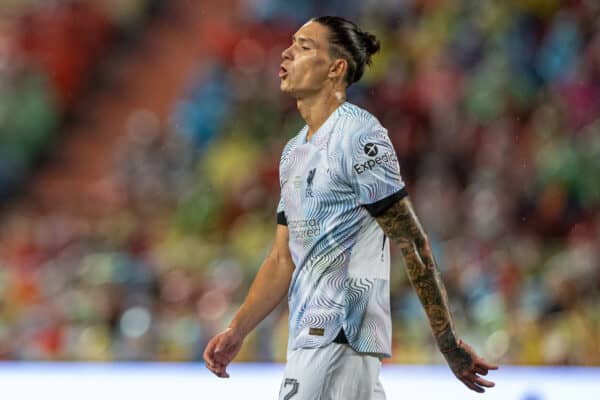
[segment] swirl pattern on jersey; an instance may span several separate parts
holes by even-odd
[[[389,357],[391,350],[391,324],[389,308],[389,248],[378,225],[365,208],[404,189],[395,152],[385,130],[371,114],[349,103],[343,103],[325,122],[310,139],[306,141],[307,126],[285,146],[280,163],[281,198],[277,211],[285,213],[289,232],[289,248],[296,268],[293,275],[288,295],[290,314],[289,322],[290,328],[289,349],[321,347],[331,342],[343,327],[350,344],[356,351],[374,353]]]

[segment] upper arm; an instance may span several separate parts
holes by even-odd
[[[284,266],[292,271],[295,269],[289,248],[289,231],[287,225],[283,225],[278,223],[276,226],[275,238],[272,250],[270,255],[280,266]]]
[[[415,212],[411,202],[408,196],[406,196],[389,207],[379,215],[375,217],[382,229],[389,238],[401,244],[401,245],[414,243],[419,247],[427,243],[427,237]]]
[[[355,193],[357,201],[367,209],[371,215],[375,216],[394,202],[405,196],[405,185],[401,177],[399,163],[394,149],[386,130],[376,121],[363,122],[359,120],[353,121],[346,129],[353,134],[343,136],[341,143],[343,150],[342,174]]]

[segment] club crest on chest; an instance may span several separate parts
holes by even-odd
[[[313,190],[313,185],[314,179],[316,172],[316,168],[312,168],[314,169],[309,170],[306,178],[306,183],[305,196],[312,198],[314,197]],[[302,177],[298,175],[293,178],[293,185],[295,190],[300,190],[302,186]]]

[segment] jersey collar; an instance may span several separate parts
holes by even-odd
[[[306,137],[308,130],[308,125],[305,125],[301,133],[302,140],[302,144],[310,144],[317,147],[323,147],[324,144],[326,144],[333,127],[339,116],[342,109],[348,102],[344,102],[333,111],[326,120],[311,137],[307,142]]]

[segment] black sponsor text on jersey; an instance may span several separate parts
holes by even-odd
[[[362,163],[357,163],[353,165],[354,170],[360,175],[366,171],[371,171],[374,167],[389,163],[397,163],[397,158],[393,152],[389,152],[377,157],[372,158]],[[375,146],[375,153],[377,153],[377,150]],[[366,145],[365,147],[365,153],[366,151]]]

